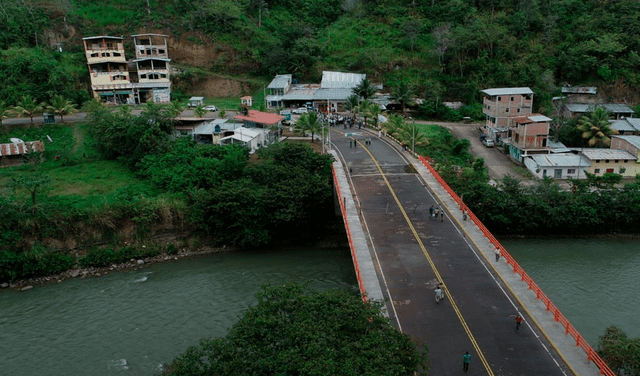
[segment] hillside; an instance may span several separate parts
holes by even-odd
[[[243,90],[236,78],[259,77],[266,81],[275,74],[291,73],[303,81],[317,81],[323,69],[366,73],[389,89],[404,80],[414,86],[417,95],[435,103],[446,100],[478,101],[481,88],[508,86],[530,86],[536,94],[535,104],[541,112],[550,109],[550,97],[558,95],[560,84],[597,85],[604,100],[637,104],[640,61],[640,3],[633,1],[522,0],[517,2],[486,0],[405,1],[393,0],[204,0],[144,0],[99,2],[95,0],[53,0],[49,1],[2,2],[0,10],[0,46],[3,50],[0,71],[0,99],[12,103],[27,91],[43,101],[53,92],[61,92],[77,102],[86,100],[87,79],[80,38],[95,35],[129,35],[142,32],[161,32],[171,35],[170,56],[180,68],[199,67],[204,75],[216,74],[213,86],[224,88],[206,95],[224,95]],[[54,47],[60,43],[64,52],[54,54]]]

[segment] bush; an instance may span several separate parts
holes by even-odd
[[[30,252],[21,253],[17,253],[9,251],[0,251],[0,281],[11,281],[19,279],[38,277],[57,274],[72,268],[75,263],[75,258],[71,255],[66,254],[56,251],[50,250],[36,244]]]

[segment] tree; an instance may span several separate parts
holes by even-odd
[[[64,123],[63,116],[66,115],[71,115],[77,111],[75,104],[65,98],[61,95],[56,95],[49,106],[47,106],[47,109],[55,114],[59,115],[62,123]]]
[[[206,113],[207,112],[201,104],[199,104],[195,107],[194,112],[195,116],[199,118],[202,118]]]
[[[402,142],[407,144],[413,150],[415,146],[421,146],[428,145],[429,141],[426,135],[416,126],[415,122],[411,123],[407,123],[405,122],[400,128],[398,132],[398,139]]]
[[[168,117],[175,118],[179,116],[180,116],[185,109],[185,108],[186,107],[177,100],[173,100],[167,110]]]
[[[606,329],[604,335],[600,337],[598,348],[598,353],[602,358],[617,375],[632,376],[640,376],[640,338],[631,339],[620,329],[615,326],[611,326]]]
[[[427,349],[418,349],[408,336],[396,329],[382,313],[383,302],[364,301],[356,294],[342,290],[332,290],[324,292],[309,292],[298,283],[279,287],[266,286],[257,294],[258,304],[248,309],[224,338],[202,340],[199,346],[193,346],[166,367],[165,375],[337,375],[384,375],[388,376],[416,374],[427,371]]]
[[[0,101],[0,132],[2,129],[3,123],[2,121],[12,115],[12,109],[7,105],[5,101]]]
[[[390,96],[390,99],[399,103],[402,105],[403,115],[406,115],[406,106],[412,104],[413,100],[413,91],[410,85],[403,81],[401,82],[395,87]]]
[[[609,114],[603,107],[598,107],[589,115],[582,116],[578,122],[578,128],[582,133],[583,139],[588,140],[588,145],[591,146],[609,147],[611,142],[609,135],[619,134],[617,130],[611,128],[611,124],[609,121]]]
[[[378,90],[376,86],[371,84],[367,78],[364,78],[357,86],[352,89],[353,93],[364,100],[366,100],[374,96],[377,91]]]
[[[364,123],[366,127],[367,121],[367,120],[370,116],[371,107],[372,105],[370,101],[366,99],[362,101],[362,102],[358,107],[358,111],[364,118]]]
[[[416,42],[420,33],[422,26],[421,21],[413,19],[405,22],[403,26],[405,35],[409,41],[411,51],[413,51]]]
[[[51,181],[50,177],[46,175],[38,173],[32,174],[23,174],[12,178],[14,188],[21,188],[26,190],[29,192],[31,199],[31,204],[32,212],[35,213],[37,209],[37,202],[38,193],[45,189],[46,187]]]
[[[357,112],[359,102],[359,98],[357,95],[353,94],[347,98],[347,100],[344,105],[345,109],[353,114]]]
[[[310,112],[302,115],[295,124],[295,132],[302,134],[311,134],[311,142],[314,142],[314,138],[315,134],[320,132],[322,128],[322,123],[319,119],[316,112]]]
[[[378,126],[379,115],[383,112],[378,104],[373,104],[369,106],[367,114],[370,116],[370,124],[371,124],[373,128],[377,128]]]
[[[44,107],[43,103],[38,103],[34,98],[29,95],[25,95],[22,99],[18,104],[18,105],[14,107],[14,111],[20,116],[25,116],[25,115],[30,117],[31,123],[33,126],[33,118],[35,114],[42,111]]]
[[[388,120],[384,125],[384,127],[387,133],[393,137],[397,138],[400,131],[405,125],[405,121],[404,120],[401,116],[395,115],[390,115],[389,119]]]

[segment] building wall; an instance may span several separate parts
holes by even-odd
[[[635,146],[631,144],[627,141],[616,137],[612,137],[611,140],[611,149],[615,149],[624,150],[630,152],[630,153],[638,158],[640,158],[640,149]]]
[[[534,148],[542,148],[546,146],[545,141],[547,139],[549,131],[549,124],[545,122],[543,123],[532,123],[520,125],[515,129],[514,134],[511,139],[514,144],[523,149]]]
[[[634,161],[612,160],[590,160],[591,165],[588,170],[589,173],[601,176],[608,172],[618,173],[624,177],[635,177],[640,171],[639,165]],[[621,172],[621,168],[624,168],[625,172]]]
[[[533,97],[526,98],[524,95],[505,95],[503,96],[493,96],[489,97],[485,96],[483,99],[483,112],[487,117],[485,125],[490,135],[495,140],[493,128],[510,128],[514,127],[513,118],[525,115],[532,114],[532,107]]]

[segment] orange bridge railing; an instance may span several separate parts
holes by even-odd
[[[614,376],[616,375],[582,336],[542,290],[538,286],[534,281],[515,260],[489,231],[483,224],[469,209],[436,171],[431,165],[429,157],[419,156],[419,159],[422,163],[431,173],[442,186],[459,205],[462,211],[466,212],[469,217],[483,233],[493,246],[500,250],[501,256],[505,258],[508,264],[512,266],[514,272],[520,275],[522,280],[528,285],[529,289],[534,291],[537,298],[545,304],[547,311],[551,311],[555,321],[560,323],[565,329],[565,334],[569,334],[576,340],[576,346],[579,346],[586,352],[588,361],[592,361],[600,370],[600,375]]]

